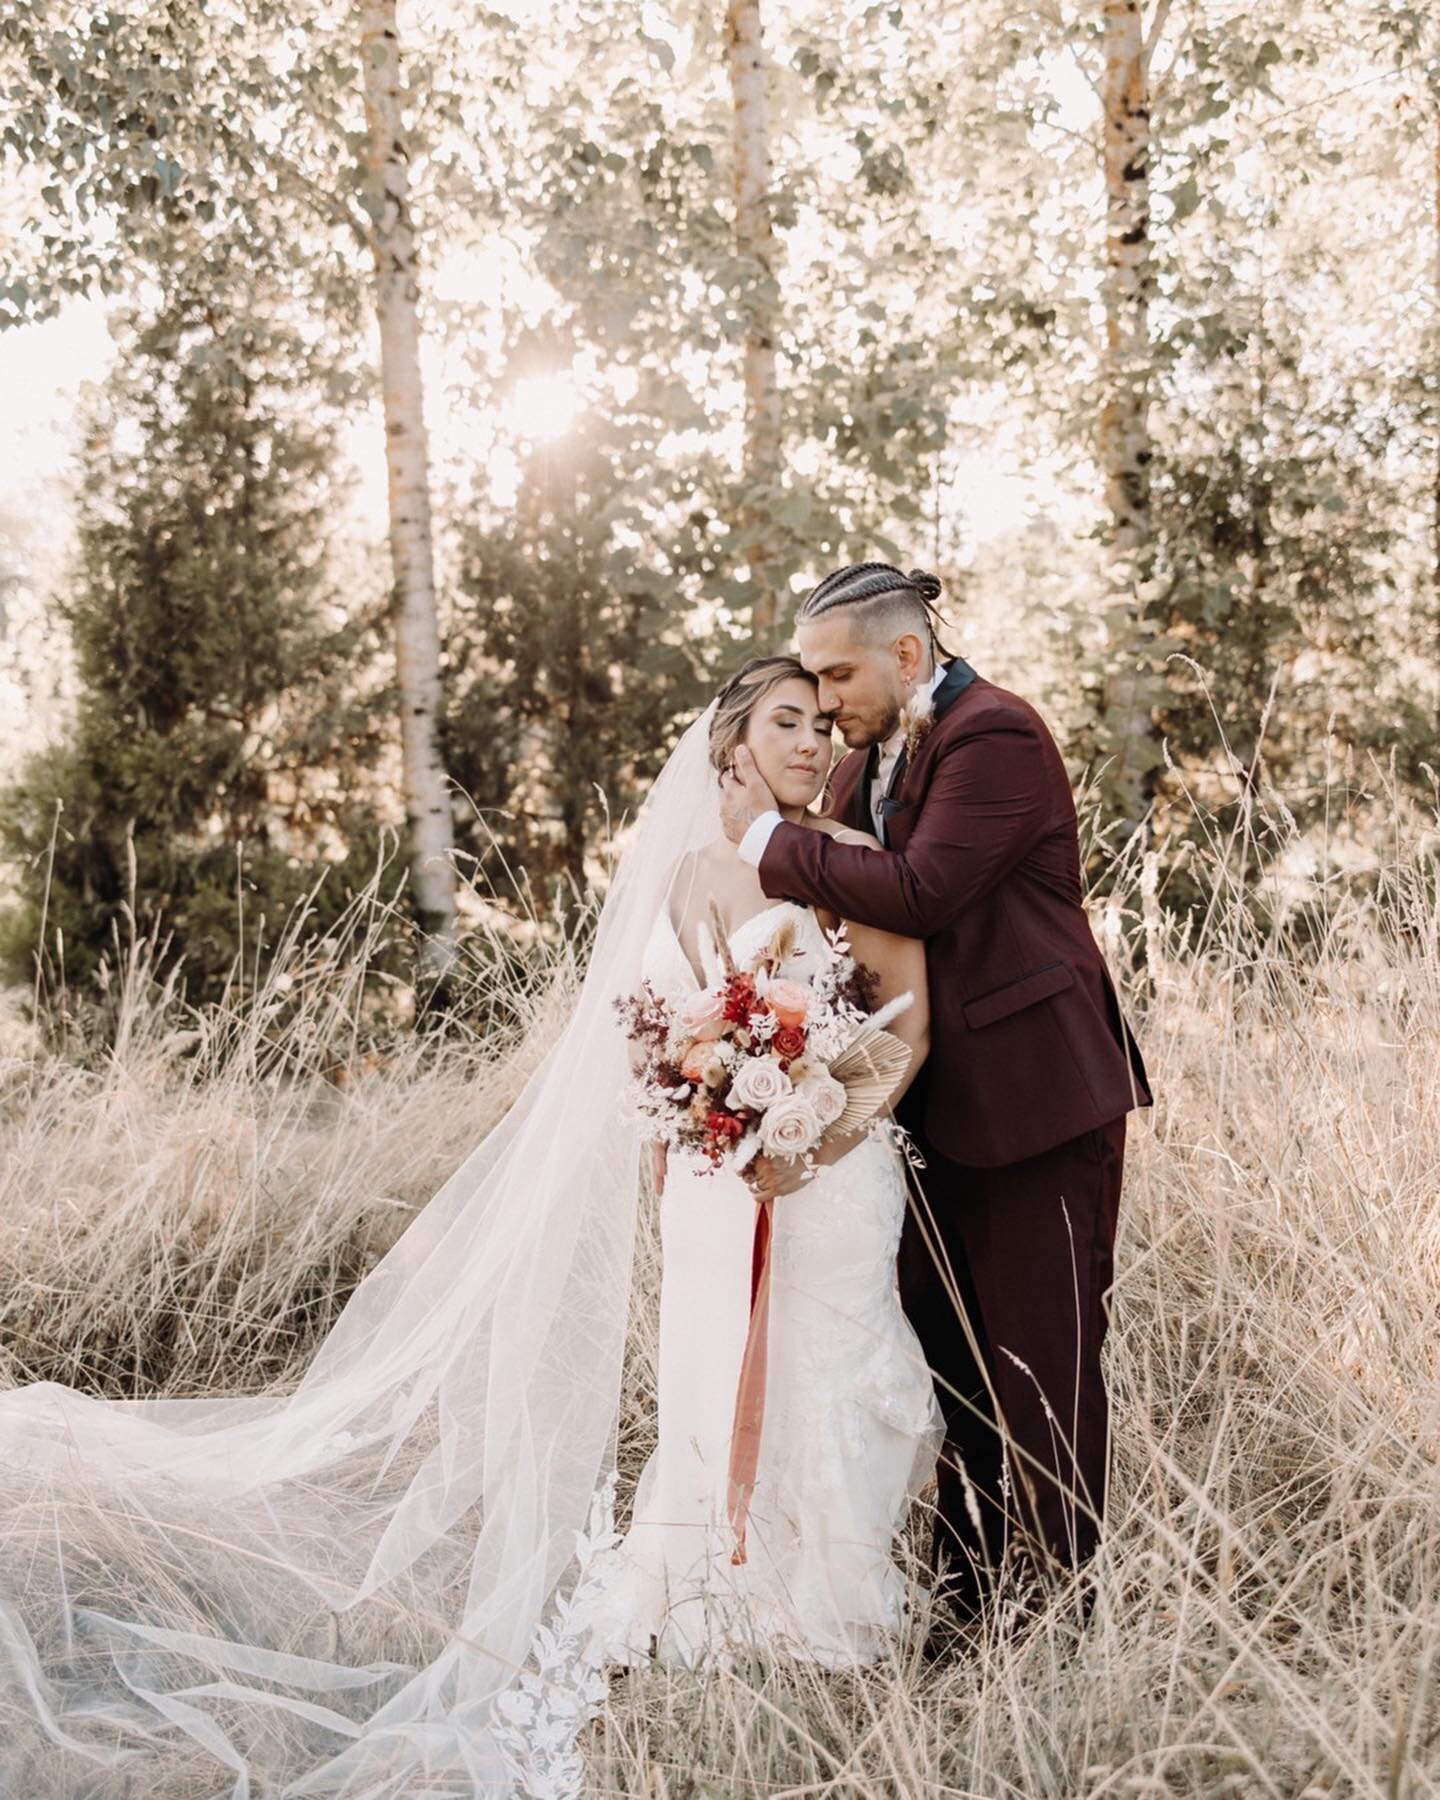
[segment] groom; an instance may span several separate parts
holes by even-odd
[[[947,1423],[931,1557],[938,1590],[965,1619],[993,1593],[1003,1558],[1021,1575],[1082,1566],[1098,1543],[1107,1469],[1108,1402],[1101,1367],[1128,1111],[1151,1104],[1144,1067],[1083,910],[1076,813],[1062,758],[1040,715],[1024,700],[982,678],[959,656],[940,661],[930,611],[941,587],[933,576],[868,562],[831,573],[804,600],[796,620],[800,659],[819,681],[819,702],[850,748],[833,773],[826,813],[877,836],[883,849],[851,844],[784,821],[743,745],[721,799],[726,831],[771,898],[794,898],[877,928],[926,940],[931,1013],[930,1056],[897,1111],[924,1155],[898,1252],[901,1299],[930,1363]]]

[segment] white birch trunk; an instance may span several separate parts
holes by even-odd
[[[411,881],[418,921],[429,936],[423,962],[428,971],[440,976],[454,958],[455,910],[452,815],[437,740],[442,695],[418,313],[418,280],[408,198],[408,153],[402,116],[396,0],[362,0],[361,46],[368,134],[367,169],[373,202],[371,240],[375,266],[386,446],[391,550],[394,576],[393,627],[401,716],[402,774],[409,835]]]
[[[1104,0],[1103,156],[1107,203],[1104,387],[1098,437],[1106,503],[1112,519],[1112,652],[1105,697],[1107,747],[1117,759],[1111,775],[1127,815],[1137,820],[1145,809],[1152,783],[1148,765],[1157,745],[1146,634],[1142,627],[1140,590],[1151,572],[1153,546],[1149,488],[1151,445],[1148,420],[1150,359],[1149,308],[1151,279],[1149,181],[1150,111],[1142,0]]]
[[[751,269],[745,298],[746,330],[744,344],[745,435],[743,480],[747,496],[738,523],[755,534],[746,554],[756,595],[752,626],[757,637],[773,633],[778,619],[779,537],[769,510],[778,494],[781,438],[780,400],[776,377],[775,322],[776,244],[768,201],[770,170],[766,77],[759,0],[726,0],[726,59],[733,99],[736,222],[737,248]]]
[[[1436,686],[1435,719],[1436,738],[1440,741],[1440,429],[1436,429],[1434,451],[1432,604],[1433,608],[1432,645]],[[1433,286],[1432,296],[1433,310],[1432,344],[1440,348],[1440,82],[1435,87],[1437,106],[1433,145]]]

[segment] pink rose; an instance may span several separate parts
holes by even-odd
[[[686,1033],[695,1040],[712,1041],[723,1035],[726,1022],[726,1003],[724,994],[707,989],[688,998],[680,1009],[680,1022]]]
[[[844,1111],[848,1102],[847,1092],[843,1084],[827,1072],[816,1071],[799,1084],[797,1091],[809,1101],[822,1127],[828,1127],[836,1122]]]
[[[819,1141],[823,1129],[809,1100],[803,1094],[793,1093],[776,1101],[765,1113],[760,1124],[761,1143],[765,1151],[773,1155],[796,1157],[811,1149]]]
[[[807,987],[796,981],[782,978],[770,982],[765,996],[771,1010],[782,1027],[797,1027],[803,1024],[807,1016],[811,995]]]
[[[730,1104],[761,1113],[791,1091],[791,1080],[773,1055],[744,1059],[737,1068],[730,1092]]]

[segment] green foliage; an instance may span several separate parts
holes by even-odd
[[[1351,126],[1335,131],[1327,95],[1354,56],[1355,12],[1318,1],[1300,19],[1263,7],[1240,29],[1194,34],[1178,49],[1158,118],[1169,166],[1185,176],[1169,189],[1175,212],[1159,240],[1159,275],[1167,297],[1153,351],[1159,383],[1153,497],[1158,560],[1152,608],[1158,657],[1169,657],[1160,721],[1179,770],[1161,788],[1162,821],[1188,781],[1213,794],[1253,783],[1260,758],[1304,827],[1322,817],[1337,754],[1396,749],[1400,775],[1418,793],[1427,787],[1420,765],[1434,734],[1415,702],[1410,622],[1433,604],[1407,546],[1416,526],[1405,465],[1418,446],[1407,430],[1405,363],[1354,339],[1347,285],[1386,258],[1384,230],[1372,248],[1326,230],[1341,193],[1363,214],[1370,185],[1381,205],[1394,200],[1384,145],[1393,98],[1370,82],[1356,110],[1369,109],[1369,146],[1357,148]],[[1255,160],[1256,122],[1272,118],[1262,175]],[[1367,42],[1380,47],[1381,23],[1372,17]]]
[[[599,423],[581,442],[535,446],[528,457],[515,514],[498,527],[474,526],[462,534],[459,579],[449,631],[450,699],[442,741],[446,766],[478,810],[458,823],[457,838],[494,891],[526,900],[565,876],[578,894],[597,872],[590,855],[612,826],[634,811],[675,740],[677,723],[705,703],[717,682],[716,665],[724,640],[704,643],[687,626],[681,592],[628,542],[638,515],[623,486],[624,461]]]
[[[302,419],[304,350],[257,310],[254,291],[191,286],[182,276],[152,316],[134,319],[121,362],[87,424],[75,569],[61,609],[71,634],[80,702],[72,736],[29,759],[0,807],[0,845],[21,871],[22,901],[8,918],[0,945],[9,973],[27,980],[37,957],[62,955],[69,979],[83,979],[109,950],[125,907],[164,913],[195,996],[217,992],[237,955],[254,950],[263,911],[271,941],[284,914],[328,864],[340,864],[317,900],[312,930],[345,901],[344,885],[370,864],[377,823],[359,782],[383,744],[368,669],[379,645],[380,618],[342,608],[327,567],[326,519],[335,505],[331,431],[321,418]]]
[[[0,294],[0,326],[48,318],[72,295],[112,292],[130,296],[181,235],[195,248],[218,249],[320,296],[333,322],[356,327],[364,291],[354,251],[365,240],[358,152],[363,127],[348,15],[310,9],[304,53],[296,56],[288,9],[263,0],[234,13],[189,0],[62,9],[41,0],[16,0],[0,22],[0,150],[22,172],[26,199],[9,242]],[[296,266],[296,231],[309,237],[309,254]]]
[[[1047,708],[1079,776],[1104,763],[1103,677],[1139,643],[1174,767],[1158,769],[1158,827],[1170,830],[1180,790],[1199,780],[1215,801],[1242,792],[1257,751],[1303,812],[1329,752],[1389,751],[1422,795],[1437,715],[1435,144],[1440,61],[1434,16],[1387,0],[1267,0],[1223,21],[1147,3],[1151,69],[1150,535],[1141,604],[1106,587],[1096,423],[1102,403],[1104,214],[1098,179],[1100,19],[1095,9],[807,4],[766,10],[777,258],[774,303],[783,440],[778,484],[762,495],[743,493],[737,460],[742,342],[755,274],[734,246],[732,110],[716,9],[569,1],[525,22],[483,11],[460,33],[417,22],[407,53],[407,114],[427,338],[447,355],[426,402],[436,449],[449,772],[485,815],[458,819],[464,844],[498,885],[593,872],[606,818],[632,807],[678,727],[754,643],[747,550],[773,524],[781,584],[796,593],[830,566],[875,555],[936,566],[967,613],[952,645]],[[0,313],[30,319],[94,284],[133,297],[166,266],[208,294],[227,265],[286,298],[246,314],[267,381],[350,405],[360,387],[366,199],[353,15],[324,6],[303,21],[269,0],[233,17],[184,1],[77,14],[22,0],[0,27],[5,154],[29,200]],[[164,538],[118,529],[89,494],[84,559],[97,617],[74,622],[91,707],[123,725],[79,727],[94,764],[49,774],[24,805],[23,856],[47,842],[54,791],[117,821],[109,773],[147,800],[136,853],[173,883],[198,854],[195,823],[214,794],[255,843],[296,834],[288,792],[235,750],[223,712],[259,705],[314,720],[301,762],[315,770],[383,717],[337,659],[321,704],[309,672],[321,649],[285,640],[224,664],[180,643],[225,643],[243,553],[202,504],[177,512]],[[520,375],[572,372],[583,405],[572,434],[546,447],[522,424],[485,435]],[[157,435],[144,382],[113,399],[115,421],[155,442],[147,492],[195,485],[208,457]],[[1002,455],[1032,479],[1030,515],[998,535],[957,473]],[[316,545],[333,518],[333,489],[296,467],[283,498],[308,506]],[[163,589],[181,639],[151,644],[158,616],[125,597]],[[102,863],[113,900],[124,832]],[[255,618],[273,617],[273,590],[260,581]],[[346,823],[325,853],[366,836]]]

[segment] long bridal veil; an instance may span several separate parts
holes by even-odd
[[[502,1794],[510,1791],[491,1706],[513,1682],[571,1560],[593,1496],[614,1462],[638,1186],[639,1130],[620,1114],[629,1061],[610,1001],[637,982],[641,953],[680,856],[718,833],[718,789],[707,756],[712,705],[684,734],[643,804],[601,914],[588,971],[569,1023],[506,1117],[470,1154],[353,1294],[294,1391],[276,1396],[108,1401],[47,1381],[0,1393],[0,1793],[367,1796]]]

